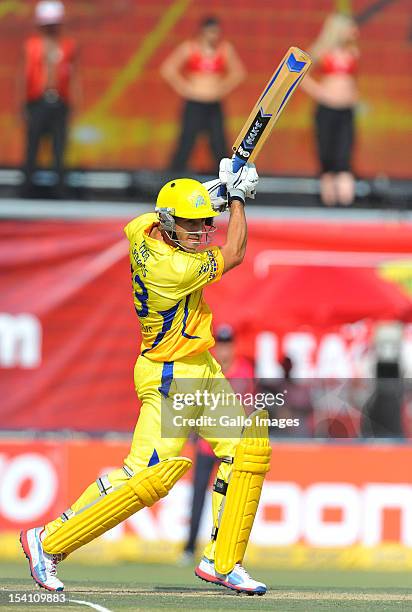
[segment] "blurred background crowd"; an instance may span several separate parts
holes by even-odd
[[[171,3],[123,0],[114,4],[106,1],[83,3],[74,0],[65,4],[57,1],[4,3],[0,15],[2,40],[0,168],[23,168],[24,174],[0,173],[0,190],[9,194],[20,187],[22,196],[95,197],[93,186],[105,198],[111,186],[120,198],[155,194],[167,171],[215,173],[217,160],[229,153],[231,143],[275,67],[291,44],[310,51],[315,64],[259,160],[260,174],[298,179],[294,182],[272,183],[267,188],[272,200],[285,202],[285,194],[300,196],[300,202],[351,205],[357,194],[359,203],[407,204],[410,199],[408,180],[411,176],[408,154],[411,87],[408,66],[410,55],[410,17],[407,0],[319,1],[264,3],[251,7],[245,2],[224,11],[219,2],[209,2],[207,15],[200,3],[189,0]],[[299,181],[299,177],[318,177],[322,180],[315,186]],[[52,167],[56,174],[34,173],[34,169]],[[106,179],[103,170],[127,171]],[[356,187],[353,176],[363,179]],[[71,171],[64,180],[63,167]]]

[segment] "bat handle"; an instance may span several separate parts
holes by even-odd
[[[246,161],[239,157],[235,154],[233,158],[232,163],[233,172],[238,172],[239,169],[246,164]]]
[[[235,154],[232,161],[232,166],[233,172],[237,172],[243,165],[245,165],[246,161],[242,159]],[[226,194],[226,188],[223,184],[219,189],[218,194],[220,197],[224,197]]]

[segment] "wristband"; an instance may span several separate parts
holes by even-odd
[[[234,189],[230,191],[228,195],[230,204],[233,199],[237,199],[240,200],[244,205],[245,203],[245,195],[243,191],[239,189]]]

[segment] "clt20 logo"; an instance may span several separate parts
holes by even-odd
[[[247,151],[240,145],[237,150],[237,154],[245,158],[248,158],[250,156],[250,152]]]

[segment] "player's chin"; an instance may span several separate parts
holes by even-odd
[[[201,241],[189,239],[185,241],[185,248],[188,252],[192,252],[194,253],[200,250],[202,247]]]

